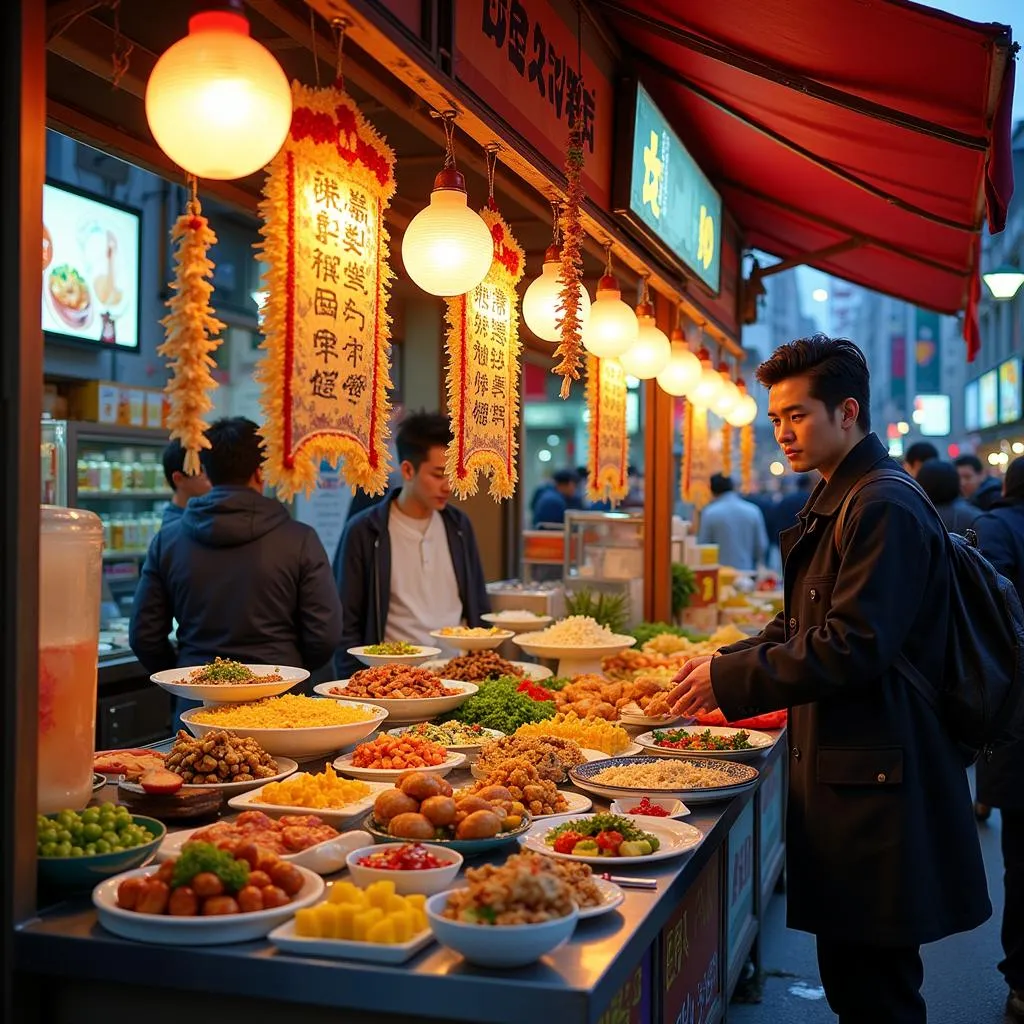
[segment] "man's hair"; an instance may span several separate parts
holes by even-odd
[[[710,488],[713,495],[718,496],[731,491],[735,488],[731,477],[717,472],[710,477]]]
[[[1024,502],[1024,457],[1019,457],[1010,462],[1004,478],[1004,491],[1006,502],[1017,504]]]
[[[401,423],[396,434],[396,447],[399,463],[409,461],[416,471],[429,457],[430,448],[438,447],[447,448],[453,437],[449,418],[439,413],[420,411],[409,414]]]
[[[777,348],[769,359],[759,365],[755,378],[768,389],[785,380],[802,376],[808,378],[810,396],[824,403],[830,417],[845,399],[852,398],[858,402],[859,408],[857,423],[867,433],[870,429],[870,398],[869,371],[863,352],[850,340],[843,338],[832,338],[822,333],[817,333],[812,336],[792,341]]]
[[[907,464],[914,464],[927,463],[928,461],[938,459],[939,453],[936,447],[931,442],[916,442],[909,447],[905,453],[903,461]]]
[[[980,459],[975,454],[965,454],[956,458],[954,463],[957,468],[964,466],[970,467],[976,473],[980,474],[984,472],[984,467]]]
[[[578,484],[580,480],[579,474],[576,470],[565,468],[556,471],[551,478],[556,485],[574,484]]]
[[[921,467],[916,478],[918,483],[935,505],[944,505],[955,501],[960,495],[960,481],[957,469],[952,463],[936,459],[928,459]]]
[[[178,439],[174,439],[165,446],[162,455],[163,472],[167,483],[172,491],[176,490],[173,478],[174,473],[184,473],[185,450]]]
[[[200,451],[200,460],[212,486],[232,485],[237,486],[247,485],[264,461],[261,437],[257,423],[243,417],[231,417],[217,420],[205,431],[211,447]]]

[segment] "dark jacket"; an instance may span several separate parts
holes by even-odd
[[[981,513],[980,509],[961,497],[953,501],[934,505],[948,532],[963,534],[974,522]]]
[[[979,548],[998,571],[1013,583],[1020,597],[1024,602],[1024,504],[1014,504],[996,508],[978,517],[972,525],[978,536]],[[1002,808],[1024,809],[1024,742],[1016,742],[1004,747],[1000,747],[980,759],[977,766],[977,790],[979,803]]]
[[[174,523],[180,522],[185,510],[173,502],[168,502],[163,511],[161,523],[161,529],[166,527]]]
[[[553,486],[544,490],[537,498],[533,507],[533,525],[535,529],[564,524],[565,514],[569,507],[569,501]]]
[[[222,486],[190,501],[180,520],[161,529],[149,548],[135,597],[129,637],[131,648],[147,671],[203,664],[218,656],[250,663],[303,667],[311,671],[328,662],[342,636],[342,611],[326,554],[314,529],[291,519],[285,506],[246,487]],[[168,640],[173,618],[178,621],[177,652]]]
[[[346,678],[363,666],[346,651],[353,647],[383,642],[390,602],[391,558],[389,523],[391,504],[398,498],[400,490],[389,493],[388,499],[362,512],[348,522],[340,539],[333,566],[337,589],[341,596],[344,618],[343,634],[333,661],[339,678]],[[462,511],[448,504],[440,513],[444,524],[465,620],[470,627],[484,625],[481,616],[490,610],[484,572],[471,522]]]
[[[847,511],[843,538],[836,538],[837,515],[850,488],[871,469],[895,466],[873,433],[855,447],[828,481],[818,483],[800,517],[800,524],[781,535],[786,609],[758,636],[731,646],[711,663],[712,684],[721,709],[729,720],[789,707],[788,925],[838,940],[883,945],[916,945],[980,925],[992,913],[962,755],[930,707],[893,666],[900,651],[930,680],[941,679],[950,587],[945,531],[926,500],[898,481],[880,479],[859,492]]]
[[[990,511],[1002,498],[1002,484],[997,478],[987,477],[979,487],[969,501],[983,511]]]

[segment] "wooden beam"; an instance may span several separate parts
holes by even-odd
[[[776,274],[805,265],[812,265],[817,261],[822,261],[832,257],[863,246],[866,240],[859,236],[853,236],[821,249],[784,259],[775,264],[757,270],[757,275],[762,278]]]
[[[51,52],[108,82],[112,80],[112,70],[111,55],[114,50],[115,32],[90,14],[78,19],[65,31],[50,40],[48,48]],[[132,46],[128,70],[120,80],[118,88],[142,100],[145,95],[146,84],[158,56],[139,44],[129,40]]]

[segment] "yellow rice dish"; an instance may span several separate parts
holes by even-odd
[[[370,720],[375,715],[362,707],[332,700],[312,698],[300,695],[287,694],[251,702],[202,707],[193,711],[189,718],[194,722],[225,727],[289,729],[341,725]]]

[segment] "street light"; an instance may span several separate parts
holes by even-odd
[[[994,270],[983,274],[982,276],[994,299],[1003,301],[1013,299],[1024,282],[1024,273],[1017,267],[1007,264],[1003,264]]]

